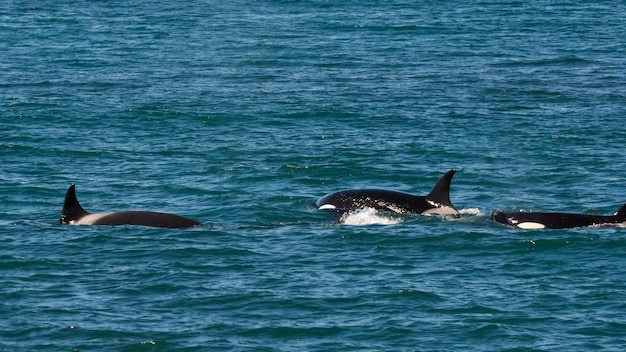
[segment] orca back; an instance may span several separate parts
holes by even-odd
[[[539,228],[558,229],[584,227],[594,226],[599,225],[614,224],[626,222],[626,203],[615,214],[610,216],[598,215],[569,213],[551,212],[528,212],[506,213],[498,211],[492,214],[492,219],[497,222],[514,227],[525,228]]]
[[[94,220],[89,224],[94,225],[136,225],[153,227],[172,228],[186,228],[202,225],[198,222],[175,214],[147,211],[119,211],[121,212],[102,213],[102,216]]]
[[[371,208],[391,211],[401,213],[452,215],[458,215],[458,211],[451,203],[449,194],[451,180],[456,170],[450,170],[443,176],[439,180],[430,193],[426,196],[418,196],[402,192],[377,189],[353,189],[340,191],[329,194],[319,199],[316,203],[316,207],[320,209],[331,210],[345,210],[365,208]]]

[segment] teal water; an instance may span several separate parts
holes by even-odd
[[[249,351],[455,351],[621,351],[626,341],[626,233],[622,227],[561,230],[514,230],[489,222],[492,210],[530,210],[612,214],[626,201],[626,128],[626,6],[623,2],[519,1],[330,2],[310,1],[149,2],[4,2],[0,12],[0,351]],[[342,226],[313,206],[318,197],[345,188],[378,187],[425,195],[446,170],[458,169],[452,183],[451,201],[468,216],[457,220],[365,213]],[[57,222],[68,185],[76,183],[78,199],[89,212],[134,209],[172,212],[204,222],[207,226],[184,230],[131,227],[61,226]]]

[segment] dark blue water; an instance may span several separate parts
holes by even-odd
[[[452,351],[621,351],[626,341],[626,233],[622,227],[515,231],[487,220],[494,209],[613,214],[626,200],[626,128],[626,5],[621,2],[514,1],[410,2],[397,0],[384,2],[268,1],[194,2],[4,2],[0,12],[0,351],[201,351],[224,350],[289,351]],[[342,225],[313,207],[318,197],[344,188],[375,187],[426,195],[444,172],[456,168],[450,199],[467,216],[459,219],[361,212]],[[205,223],[204,227],[182,230],[126,226],[116,227],[65,226],[57,224],[66,190],[74,182],[83,208],[93,212],[131,209],[173,212]]]

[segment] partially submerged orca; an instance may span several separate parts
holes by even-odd
[[[114,212],[90,213],[84,210],[79,203],[76,197],[74,183],[69,188],[66,194],[62,212],[60,219],[60,223],[64,224],[85,225],[137,225],[168,228],[184,228],[198,226],[202,225],[199,222],[180,216],[173,214],[145,211],[126,211]]]
[[[545,228],[552,229],[556,229],[605,225],[624,223],[626,222],[626,203],[613,215],[607,216],[597,215],[550,212],[519,212],[507,213],[499,211],[493,213],[491,218],[495,221],[513,227],[525,229],[541,229]]]
[[[331,210],[347,212],[351,210],[371,208],[399,213],[418,214],[456,215],[460,214],[455,207],[451,204],[449,195],[451,179],[457,170],[450,170],[441,178],[428,195],[424,196],[418,196],[402,192],[377,189],[358,189],[344,190],[329,194],[319,199],[316,203],[317,208],[323,210]]]

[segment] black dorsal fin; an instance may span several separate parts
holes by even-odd
[[[618,222],[626,222],[626,202],[614,215],[614,216]]]
[[[443,206],[454,207],[451,202],[449,194],[451,181],[456,171],[455,169],[452,169],[443,176],[440,179],[431,191],[426,197],[427,199],[437,203]]]
[[[62,211],[60,222],[66,224],[79,219],[88,214],[81,206],[76,197],[75,190],[75,184],[72,184],[69,188],[66,194]]]

